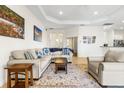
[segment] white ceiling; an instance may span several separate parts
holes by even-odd
[[[45,20],[46,23],[48,27],[61,26],[65,27],[70,26],[79,26],[81,24],[93,26],[96,25],[103,25],[105,23],[114,23],[113,27],[115,28],[119,28],[123,26],[124,26],[124,23],[122,23],[122,20],[124,20],[124,6],[120,5],[42,5],[40,6],[27,6],[27,8],[29,8],[31,12],[37,16],[40,20]],[[61,10],[63,13],[61,16],[59,13]],[[96,16],[94,13],[96,10],[98,13]]]

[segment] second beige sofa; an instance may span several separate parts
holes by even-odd
[[[121,52],[115,51],[109,51],[104,55],[106,56],[100,57],[88,57],[88,72],[98,81],[100,85],[105,86],[124,86],[124,52],[120,51]]]

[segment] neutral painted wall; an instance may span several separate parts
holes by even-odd
[[[46,33],[47,32],[43,31],[43,38],[42,40],[44,41],[40,42],[33,41],[33,25],[37,25],[39,27],[43,27],[43,24],[40,22],[43,22],[39,20],[29,11],[28,10],[25,6],[7,6],[10,8],[25,19],[25,39],[17,39],[9,37],[1,36],[0,37],[0,86],[4,84],[6,76],[5,78],[5,74],[6,75],[4,68],[6,65],[9,59],[10,52],[14,50],[24,49],[33,48],[41,48],[46,46],[46,45],[45,41],[47,40]]]
[[[78,56],[81,57],[96,56],[103,56],[104,52],[102,48],[99,46],[102,46],[104,44],[105,38],[104,39],[105,35],[104,37],[104,31],[102,27],[100,26],[86,26],[84,27],[79,27],[78,38]],[[85,36],[96,36],[96,42],[93,44],[86,44],[82,43],[82,37]]]
[[[71,28],[67,28],[63,29],[65,33],[66,37],[78,37],[78,31],[79,27],[69,27]]]

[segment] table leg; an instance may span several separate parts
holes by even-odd
[[[29,84],[28,77],[28,69],[26,69],[25,72],[25,88],[28,88]]]
[[[30,77],[31,85],[33,85],[33,71],[31,66],[30,71]]]
[[[57,69],[58,71],[57,67],[58,69],[57,64],[55,64],[55,74],[57,74]]]
[[[18,82],[18,72],[15,72],[15,86]]]
[[[67,73],[67,62],[66,64],[66,75]]]
[[[8,69],[8,73],[7,84],[7,88],[11,88],[11,73]]]

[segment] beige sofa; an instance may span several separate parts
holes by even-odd
[[[39,79],[40,78],[42,74],[49,65],[51,62],[51,56],[50,55],[44,56],[41,58],[37,58],[37,57],[33,59],[25,59],[25,54],[24,56],[25,51],[30,51],[28,50],[15,50],[17,51],[12,51],[10,57],[10,61],[9,59],[8,65],[18,63],[33,63],[34,64],[33,67],[33,78],[35,79]],[[16,55],[16,58],[13,57]],[[32,50],[34,50],[33,48]]]
[[[106,56],[100,57],[88,57],[88,72],[97,80],[100,85],[105,86],[124,86],[124,50],[123,52],[119,51],[121,52],[115,51],[109,51],[104,55]]]
[[[53,53],[49,52],[47,53],[44,51],[42,50],[45,50],[45,48],[43,49],[34,49],[20,50],[16,50],[11,52],[10,58],[8,62],[8,65],[18,63],[31,63],[35,64],[33,66],[33,78],[38,79],[40,78],[43,73],[49,65],[50,64],[52,60],[50,60],[56,57],[66,57],[68,61],[68,62],[72,62],[72,57],[73,55],[70,51],[70,55],[62,55],[62,52],[51,52]],[[31,59],[26,59],[25,55],[26,56],[25,52],[26,54],[28,50],[29,53],[30,51],[33,56],[33,58]],[[37,57],[36,52],[37,51],[42,51],[42,52],[43,56],[40,58]],[[30,56],[28,55],[27,57],[29,58]]]

